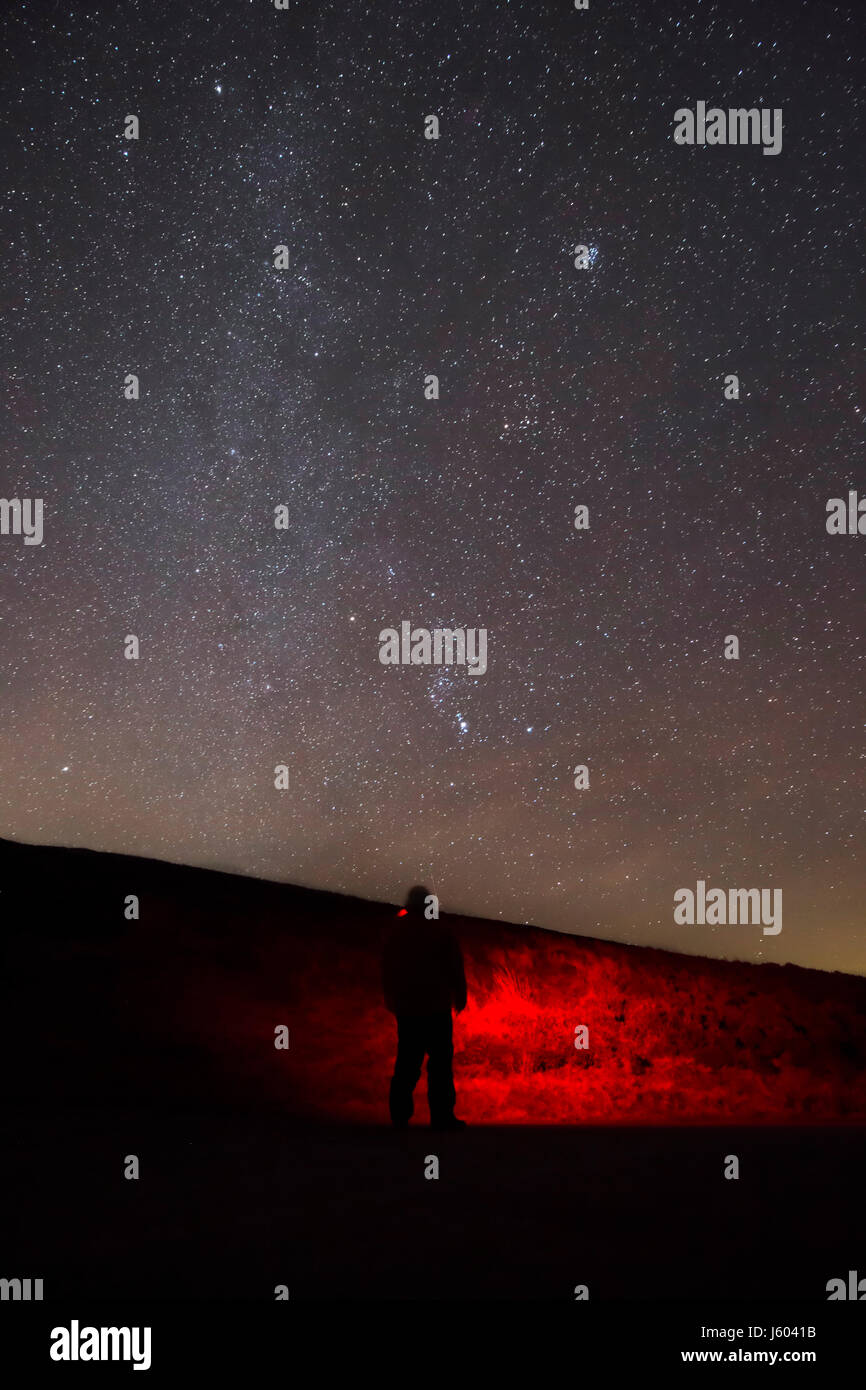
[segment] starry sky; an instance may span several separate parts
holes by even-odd
[[[0,835],[164,858],[397,902],[417,879],[432,885],[446,909],[699,954],[866,972],[863,912],[864,537],[826,534],[826,500],[866,487],[863,459],[863,163],[866,14],[861,6],[796,0],[592,0],[584,13],[562,0],[378,0],[375,5],[245,2],[192,6],[156,2],[147,6],[10,4],[2,21],[8,62],[3,109],[2,495],[45,499],[44,544],[0,535]],[[489,670],[380,664],[378,632],[407,620],[417,627],[485,627]],[[700,878],[710,886],[782,888],[784,927],[675,925],[673,893]],[[675,109],[707,105],[783,109],[783,148],[676,146]],[[726,374],[739,374],[740,400],[723,399]],[[574,245],[591,247],[591,269],[574,268]],[[139,375],[140,400],[123,398],[126,374]],[[126,634],[140,638],[140,660],[123,658]],[[126,114],[139,115],[140,139],[124,139]],[[590,529],[574,530],[574,507],[589,507]],[[424,399],[426,374],[439,376],[440,399]],[[724,659],[726,635],[739,636],[740,660]],[[289,790],[274,789],[275,765],[289,767]],[[274,269],[274,246],[289,247],[289,269]],[[574,789],[575,765],[589,767],[590,787]],[[427,115],[438,115],[440,139],[423,138]]]

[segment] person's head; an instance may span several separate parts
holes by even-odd
[[[414,919],[424,919],[426,900],[430,895],[429,889],[419,884],[410,889],[406,899],[405,910],[408,917]]]

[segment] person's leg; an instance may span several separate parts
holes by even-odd
[[[452,1016],[450,1010],[434,1015],[427,1022],[426,1045],[428,1054],[427,1075],[431,1125],[441,1125],[453,1120],[456,1095],[453,1080],[453,1049]]]
[[[389,1094],[389,1106],[392,1124],[399,1127],[406,1126],[414,1111],[413,1092],[421,1073],[424,1057],[423,1027],[418,1019],[399,1015],[397,1019],[398,1035],[398,1049]]]

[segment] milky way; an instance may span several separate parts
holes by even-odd
[[[827,535],[826,500],[866,488],[863,460],[863,13],[844,5],[591,0],[589,9],[534,3],[241,4],[215,6],[9,7],[3,25],[12,59],[4,104],[3,497],[44,498],[44,544],[0,535],[1,834],[201,864],[394,901],[419,878],[451,909],[689,952],[866,971],[862,910],[864,536]],[[696,882],[784,890],[784,931],[675,924],[672,895]],[[784,148],[679,146],[672,139],[674,111],[697,103],[783,110]],[[486,628],[489,670],[380,664],[378,635],[400,626]],[[740,400],[724,399],[729,373],[740,377]],[[140,400],[124,398],[127,374],[139,377]],[[275,790],[276,765],[289,767],[289,790]],[[739,637],[739,660],[724,659],[727,635]],[[139,637],[139,660],[123,657],[128,634]],[[589,269],[575,269],[576,245],[589,247]],[[574,529],[576,506],[589,508],[589,529]],[[129,113],[139,116],[139,139],[124,138]],[[589,768],[589,788],[575,789],[575,766]]]

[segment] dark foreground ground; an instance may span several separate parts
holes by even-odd
[[[478,1127],[456,1135],[435,1135],[421,1125],[403,1136],[378,1128],[306,1128],[262,1114],[61,1111],[47,1117],[21,1105],[4,1111],[2,1205],[3,1276],[43,1277],[46,1298],[274,1299],[274,1285],[287,1284],[291,1299],[461,1299],[572,1300],[575,1284],[588,1284],[591,1299],[826,1299],[826,1280],[866,1267],[866,1204],[862,1202],[866,1128],[600,1128]],[[140,1158],[140,1180],[125,1181],[122,1168],[129,1153]],[[425,1156],[435,1154],[441,1163],[439,1181],[424,1179]],[[740,1180],[723,1179],[724,1158],[739,1156]]]

